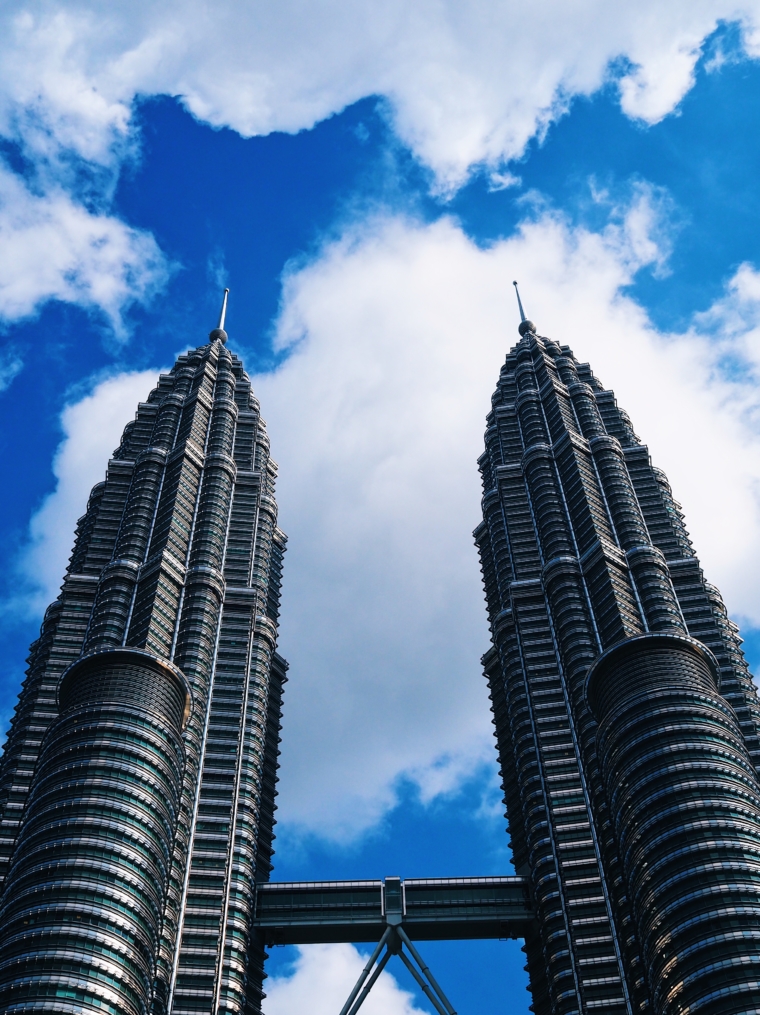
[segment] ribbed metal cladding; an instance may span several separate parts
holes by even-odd
[[[181,733],[191,703],[186,682],[180,671],[139,650],[117,649],[85,657],[65,673],[59,690],[60,716],[50,727],[43,742],[21,832],[0,907],[0,1011],[110,1012],[114,1015],[146,1015],[150,1005],[183,780],[184,756]]]
[[[587,695],[598,722],[597,739],[599,756],[656,1015],[736,1015],[758,1010],[760,995],[760,785],[732,707],[718,694],[716,661],[701,643],[681,636],[654,634],[637,637],[607,651],[594,666],[588,678]]]

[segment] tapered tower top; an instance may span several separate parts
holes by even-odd
[[[522,337],[527,333],[531,333],[535,334],[536,327],[533,322],[526,318],[521,301],[517,281],[513,281],[516,293],[520,315],[521,315],[521,322],[518,328],[519,333]]]
[[[224,291],[222,304],[220,312],[218,326],[209,333],[209,338],[210,342],[221,341],[223,344],[227,342],[228,336],[224,328],[228,298],[229,288],[225,288]]]

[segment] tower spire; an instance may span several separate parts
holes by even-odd
[[[527,333],[531,333],[535,334],[536,325],[526,317],[521,300],[517,281],[513,281],[517,298],[519,310],[521,318],[521,322],[518,328],[520,335],[523,336]]]
[[[513,286],[515,287],[516,297],[517,295],[518,306],[521,318],[521,322],[523,322],[527,319],[522,305],[517,281],[513,281]]]
[[[229,336],[224,329],[228,300],[229,288],[225,288],[217,327],[210,332],[209,337],[211,342],[218,340],[225,344]]]
[[[224,288],[222,306],[220,312],[219,322],[217,326],[218,330],[223,330],[224,328],[227,307],[229,288]]]

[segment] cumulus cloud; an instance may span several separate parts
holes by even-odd
[[[394,803],[400,780],[412,780],[424,801],[453,790],[484,759],[493,759],[487,697],[478,659],[489,643],[479,572],[471,534],[481,515],[476,460],[481,452],[484,419],[505,353],[517,338],[511,279],[520,278],[527,310],[542,332],[570,345],[617,394],[680,499],[708,578],[721,588],[732,612],[760,625],[760,597],[754,577],[760,565],[760,384],[760,274],[750,266],[741,267],[717,304],[681,335],[660,334],[624,290],[642,264],[661,264],[656,192],[639,191],[602,234],[571,227],[558,215],[543,212],[510,238],[483,250],[470,241],[452,218],[430,224],[383,215],[350,229],[286,278],[276,340],[289,354],[278,371],[254,378],[280,469],[278,492],[282,524],[290,538],[284,585],[281,648],[291,664],[283,747],[280,816],[291,828],[346,842],[374,826]],[[34,520],[26,570],[44,587],[40,607],[55,595],[77,516],[138,399],[150,389],[153,374],[111,378],[63,414],[64,439],[55,462],[58,486]]]
[[[157,370],[123,374],[101,381],[91,393],[62,410],[61,425],[64,436],[53,461],[53,472],[56,478],[56,488],[45,499],[31,520],[29,543],[22,553],[20,564],[21,574],[27,589],[14,605],[39,613],[57,596],[73,543],[73,534],[77,518],[82,515],[92,486],[104,478],[106,463],[119,442],[124,426],[134,415],[137,403],[145,398],[156,382]]]
[[[164,258],[151,234],[131,228],[112,216],[90,212],[61,188],[54,186],[37,193],[0,164],[0,317],[11,320],[30,316],[42,301],[53,298],[103,312],[117,338],[124,335],[123,310],[132,303],[149,299],[165,282],[169,271]]]
[[[325,944],[298,948],[293,970],[289,974],[272,977],[266,981],[267,998],[265,1004],[267,1015],[302,1015],[307,1012],[311,1015],[332,1015],[342,1009],[368,958],[350,944]],[[411,994],[401,989],[393,976],[385,970],[377,980],[362,1007],[362,1013],[368,1015],[422,1015],[428,1010],[417,1008]]]
[[[423,0],[412,5],[394,0],[379,5],[368,0],[319,0],[306,6],[296,0],[251,5],[225,0],[210,6],[197,0],[170,0],[159,5],[142,0],[113,0],[106,19],[94,0],[17,0],[3,5],[0,78],[6,98],[0,106],[0,124],[7,133],[21,127],[30,144],[43,151],[54,141],[93,161],[107,161],[124,141],[135,94],[179,94],[196,117],[215,125],[225,125],[247,135],[305,128],[367,95],[380,94],[389,98],[399,136],[435,171],[442,187],[456,186],[475,162],[497,163],[520,154],[528,139],[560,113],[573,95],[593,93],[608,78],[611,61],[626,69],[619,74],[621,105],[628,115],[653,123],[673,110],[691,85],[701,45],[722,19],[741,22],[750,52],[756,52],[760,9],[757,0],[678,0],[665,5],[650,0],[627,6],[607,0],[567,3],[545,0],[526,5],[490,0]]]
[[[647,195],[642,192],[603,234],[574,229],[550,213],[524,225],[516,236],[484,250],[471,243],[452,219],[425,224],[394,217],[377,219],[327,246],[319,258],[287,278],[278,337],[292,353],[277,373],[255,378],[281,470],[278,491],[282,524],[290,538],[283,597],[282,649],[292,664],[282,758],[281,820],[338,840],[361,834],[394,802],[399,778],[412,778],[426,799],[451,788],[480,758],[492,756],[486,696],[478,661],[488,642],[480,579],[470,533],[479,520],[479,488],[475,462],[482,450],[484,419],[504,355],[517,338],[511,278],[523,279],[526,308],[542,332],[571,345],[615,391],[681,499],[708,578],[720,586],[732,611],[760,624],[760,596],[753,578],[760,563],[760,484],[760,437],[756,425],[757,387],[747,370],[733,370],[728,352],[747,358],[758,342],[753,323],[727,325],[737,305],[754,301],[758,277],[744,268],[710,316],[682,335],[661,335],[623,290],[643,263],[657,264],[661,253],[643,224],[657,222]]]
[[[176,94],[198,119],[248,135],[305,129],[367,95],[384,95],[399,138],[431,169],[437,190],[448,194],[463,183],[474,166],[487,165],[494,189],[517,182],[505,164],[523,153],[526,143],[565,111],[573,96],[590,94],[616,75],[623,111],[649,124],[672,112],[690,87],[703,42],[723,19],[740,23],[748,55],[760,54],[760,0],[676,0],[664,6],[655,0],[624,5],[608,0],[541,0],[526,6],[503,0],[421,0],[413,5],[397,0],[318,0],[305,6],[298,0],[253,4],[222,0],[211,6],[198,0],[112,0],[106,18],[96,0],[9,0],[0,11],[0,134],[21,149],[35,189],[0,168],[2,317],[9,321],[28,314],[47,299],[61,299],[100,309],[119,332],[123,310],[132,300],[145,300],[166,278],[166,268],[152,239],[107,216],[110,195],[122,161],[137,146],[130,119],[136,96]]]

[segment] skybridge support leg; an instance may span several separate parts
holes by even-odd
[[[390,948],[388,949],[378,963],[375,969],[348,1015],[356,1015],[371,989],[390,958],[391,954]]]
[[[379,943],[370,957],[361,974],[346,1003],[340,1013],[340,1015],[352,1015],[351,1011],[353,1003],[360,991],[370,973],[382,950],[392,935],[393,929],[388,927],[381,938]],[[384,957],[383,966],[387,963],[390,953],[388,952],[386,957]],[[370,988],[379,973],[373,976],[369,986]],[[368,992],[369,987],[359,1003],[360,1005]],[[354,1010],[358,1010],[358,1006],[355,1006]]]
[[[398,954],[438,1013],[442,1015],[458,1015],[406,933],[399,924],[388,927],[364,968],[340,1015],[356,1015],[393,953]],[[419,971],[403,950],[404,943],[419,967]],[[385,954],[377,961],[384,947],[386,947]]]
[[[419,966],[422,972],[443,1004],[445,1009],[445,1015],[458,1015],[453,1008],[427,966],[422,959],[417,950],[403,928],[400,925],[397,930],[402,942],[406,944],[412,956]]]
[[[411,961],[402,950],[398,954],[418,984],[435,1008],[439,1015],[448,1015],[447,1011],[438,999],[431,988]]]

